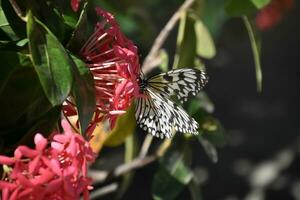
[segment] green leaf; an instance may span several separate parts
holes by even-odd
[[[196,50],[198,55],[204,58],[209,59],[213,58],[214,57],[216,53],[216,49],[214,43],[214,42],[208,30],[201,20],[199,19],[198,18],[195,22],[194,26],[196,34],[196,40],[197,44],[195,45],[197,46]]]
[[[89,4],[85,3],[84,7],[81,12],[79,19],[72,34],[71,38],[68,43],[67,45],[68,49],[74,53],[79,53],[80,50],[87,40],[92,33],[94,29],[93,23],[92,22],[96,21],[96,17],[94,14],[90,14],[88,13],[89,9],[90,9]],[[91,12],[94,13],[96,12]]]
[[[46,95],[53,106],[61,104],[68,96],[70,92],[72,84],[72,75],[71,71],[72,63],[68,54],[55,36],[48,30],[46,26],[39,21],[29,12],[27,16],[28,20],[27,27],[27,32],[29,40],[29,45],[32,61]]]
[[[227,137],[225,133],[225,131],[223,127],[219,121],[213,117],[209,116],[205,116],[204,118],[203,116],[199,122],[199,132],[203,133],[202,136],[204,138],[208,140],[214,145],[218,147],[223,147],[227,142]]]
[[[200,142],[205,151],[207,155],[213,163],[216,163],[218,160],[218,156],[216,148],[206,139],[205,139],[199,134],[197,137],[199,142]]]
[[[173,146],[167,150],[166,154],[162,158],[160,161],[160,166],[157,172],[154,177],[152,188],[152,192],[154,200],[171,200],[176,198],[183,189],[184,187],[188,185],[192,178],[193,174],[189,167],[186,165],[187,155],[186,153],[189,146],[185,142],[182,147],[177,144],[173,144]]]
[[[39,118],[35,118],[31,120],[28,121],[30,125],[28,131],[27,131],[19,142],[21,144],[32,144],[34,136],[36,133],[40,133],[46,137],[50,134],[55,127],[57,125],[61,115],[61,106],[57,106],[44,113]],[[38,107],[38,105],[37,105],[32,106],[32,112],[28,112],[28,116],[29,115],[35,114],[34,113]],[[34,106],[36,106],[36,108],[34,108]]]
[[[9,37],[13,40],[17,40],[18,38],[18,37],[13,30],[10,25],[6,18],[5,14],[1,6],[0,9],[0,29]]]
[[[213,1],[205,1],[204,6],[201,6],[200,10],[201,14],[201,20],[203,20],[203,22],[214,36],[218,37],[221,33],[221,30],[225,21],[227,21],[229,17],[224,9],[226,1],[224,0],[215,0]]]
[[[74,65],[72,65],[72,71],[74,80],[74,84],[72,88],[72,92],[75,99],[76,106],[78,111],[80,125],[81,133],[84,133],[90,122],[93,116],[93,114],[96,108],[96,102],[95,91],[93,82],[93,78],[89,70],[83,61],[73,56]]]
[[[5,85],[3,85],[0,98],[0,108],[1,112],[0,119],[0,128],[1,126],[0,134],[4,141],[6,146],[14,145],[32,128],[39,118],[43,116],[48,114],[52,106],[45,95],[40,83],[37,75],[33,67],[27,66],[23,66],[20,64],[15,66],[15,68],[10,74],[5,82]],[[24,62],[25,65],[26,60],[20,62]],[[9,67],[11,65],[6,65]],[[49,124],[50,126],[50,119]]]
[[[11,5],[10,1],[8,0],[0,0],[1,4],[0,11],[0,22],[1,20],[0,26],[3,31],[13,40],[21,39],[26,37],[26,26],[25,22],[21,20],[17,14],[16,15],[15,11]]]
[[[262,73],[260,59],[260,55],[256,39],[255,40],[254,32],[252,28],[251,24],[248,19],[247,16],[243,16],[243,20],[247,30],[249,37],[251,46],[254,59],[255,69],[256,73],[256,77],[257,91],[260,92],[262,91]]]
[[[252,1],[248,0],[227,0],[227,2],[225,8],[225,9],[229,15],[234,16],[238,16],[247,15],[252,13],[256,11],[257,11],[257,9],[255,5],[254,5]]]
[[[34,3],[34,5],[33,6],[36,12],[34,13],[36,18],[41,22],[46,25],[47,29],[49,29],[54,36],[60,41],[64,41],[65,39],[65,33],[66,31],[63,18],[58,13],[51,4],[48,4],[44,1],[38,1],[38,3]]]
[[[270,3],[272,1],[270,0],[251,0],[251,1],[256,7],[256,8],[260,9],[264,7]]]
[[[181,16],[180,21],[177,39],[177,44],[176,53],[174,57],[173,69],[179,68],[182,67],[190,67],[194,66],[194,60],[196,56],[196,42],[195,44],[196,39],[196,35],[194,27],[194,20],[189,17],[188,17],[186,12],[183,12]]]
[[[0,51],[0,58],[2,63],[6,63],[0,68],[0,95],[6,84],[6,83],[10,77],[10,76],[17,68],[21,67],[30,66],[30,64],[25,62],[25,63],[21,61],[24,61],[27,57],[27,61],[29,58],[22,54],[11,51]]]
[[[195,174],[193,178],[190,182],[188,186],[191,196],[191,199],[194,200],[200,200],[204,199],[202,197],[201,189],[200,188],[200,184],[194,179],[196,179],[195,176]]]
[[[117,119],[117,120],[116,124],[114,128],[108,135],[104,143],[105,146],[117,146],[123,143],[128,136],[134,133],[136,125],[136,120],[134,115],[135,111],[134,110],[134,106],[132,105],[126,112],[125,114],[120,115]]]

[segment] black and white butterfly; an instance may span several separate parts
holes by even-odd
[[[188,98],[196,95],[204,86],[208,80],[206,74],[202,71],[194,69],[183,68],[179,69],[173,70],[153,76],[148,78],[140,77],[139,81],[140,91],[143,95],[136,99],[135,112],[137,123],[142,129],[149,132],[154,136],[162,138],[169,138],[173,136],[173,133],[177,131],[183,133],[197,134],[198,124],[194,119],[187,114],[185,110],[171,100],[171,98],[177,98],[182,103],[188,100]]]

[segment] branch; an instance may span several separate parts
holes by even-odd
[[[27,21],[27,20],[24,13],[23,13],[18,4],[15,0],[9,0],[15,12],[20,18],[21,19],[25,22]]]
[[[94,170],[89,170],[89,176],[92,177],[95,184],[103,183],[107,181],[121,176],[129,172],[143,167],[152,163],[158,159],[158,156],[154,155],[153,155],[142,158],[137,158],[132,161],[132,162],[120,165],[121,166],[118,166],[113,170],[109,172],[108,171]]]
[[[156,66],[157,66],[155,61],[153,64],[152,60],[156,58],[157,54],[161,48],[161,47],[167,38],[170,33],[170,32],[174,27],[178,21],[180,17],[181,13],[188,9],[194,2],[196,0],[186,0],[182,5],[174,14],[161,31],[155,40],[153,45],[142,66],[144,73],[148,73],[149,72]]]

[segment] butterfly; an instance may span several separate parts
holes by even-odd
[[[171,100],[173,98],[178,99],[182,104],[191,97],[196,95],[204,86],[207,83],[208,79],[205,72],[196,69],[182,68],[180,69],[173,70],[146,78],[142,75],[139,79],[140,92],[142,95],[135,100],[135,116],[139,127],[157,137],[164,138],[171,138],[176,131],[183,133],[198,134],[197,130],[199,125],[193,118],[188,115],[184,109]]]

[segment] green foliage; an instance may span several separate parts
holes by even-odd
[[[154,37],[163,24],[160,18],[171,13],[171,7],[174,11],[182,1],[167,2],[147,0],[141,2],[134,0],[104,2],[99,0],[89,1],[81,1],[81,9],[75,13],[70,6],[70,1],[55,0],[51,1],[46,0],[18,1],[13,5],[7,0],[2,0],[0,10],[0,60],[2,64],[0,70],[0,107],[1,113],[0,128],[1,144],[6,144],[0,150],[11,151],[16,144],[30,142],[34,133],[39,132],[47,134],[57,125],[61,115],[62,104],[69,96],[76,105],[78,114],[81,134],[85,132],[93,116],[96,104],[93,79],[88,68],[78,55],[80,50],[94,29],[95,23],[99,20],[94,11],[96,5],[100,5],[113,11],[119,21],[122,28],[139,46],[139,52],[142,60],[153,41]],[[255,35],[255,28],[252,23],[252,18],[257,11],[268,4],[271,0],[199,0],[190,8],[181,12],[178,29],[177,38],[174,31],[170,30],[170,41],[176,41],[175,53],[171,50],[175,45],[167,43],[157,54],[161,71],[167,71],[171,68],[194,67],[205,70],[204,63],[208,60],[213,59],[217,53],[215,42],[225,21],[232,16],[242,17],[249,36],[255,64],[258,91],[262,90],[262,74],[258,47],[259,35]],[[201,186],[191,166],[193,153],[191,143],[201,145],[209,158],[215,163],[218,159],[217,148],[225,146],[227,139],[224,129],[219,121],[211,115],[215,107],[208,97],[203,91],[187,104],[183,105],[191,116],[199,123],[199,135],[194,137],[190,135],[177,136],[171,142],[171,146],[161,155],[152,185],[153,198],[157,200],[175,199],[187,186],[192,199],[201,199]],[[138,156],[140,138],[136,134],[136,121],[134,115],[134,108],[132,105],[128,111],[117,119],[115,128],[107,133],[101,132],[104,146],[115,147],[125,143],[125,163],[129,163]],[[132,183],[134,172],[124,175],[117,197],[121,197]],[[173,66],[170,65],[174,56]]]
[[[57,39],[43,23],[39,21],[29,12],[27,16],[28,20],[27,27],[27,32],[29,40],[29,47],[33,64],[38,75],[46,95],[53,106],[59,105],[66,99],[70,92],[73,80],[71,70],[72,64],[70,58],[64,48]]]
[[[186,142],[175,141],[165,154],[160,161],[160,165],[158,170],[154,177],[152,189],[153,189],[153,198],[156,200],[170,200],[175,199],[178,195],[191,180],[193,176],[192,172],[187,164],[188,155],[190,152]]]
[[[93,114],[96,108],[96,102],[94,86],[93,82],[93,78],[89,70],[84,62],[74,56],[73,55],[72,59],[74,60],[70,59],[72,63],[71,68],[72,66],[72,72],[74,79],[74,81],[72,89],[72,93],[74,97],[76,103],[80,125],[81,133],[84,133],[90,122],[93,116]]]
[[[238,0],[227,0],[226,10],[230,16],[238,16],[247,15],[251,14],[267,5],[270,1],[271,0],[246,0],[242,1]]]

